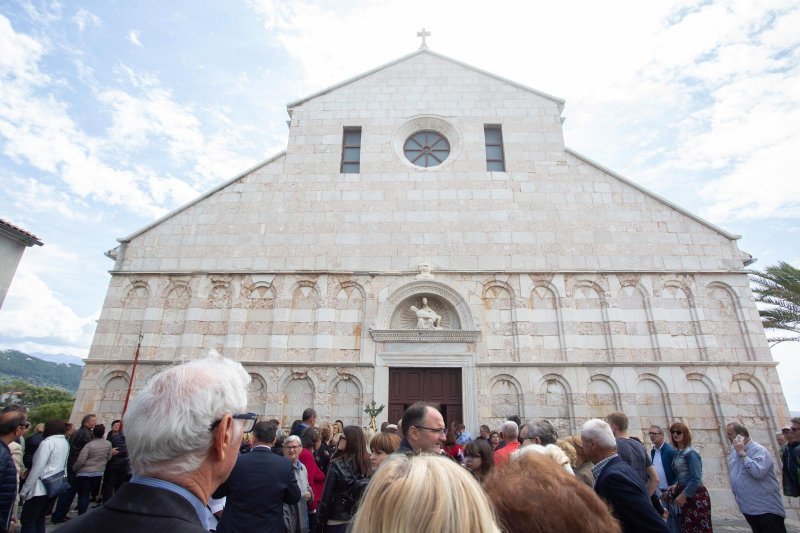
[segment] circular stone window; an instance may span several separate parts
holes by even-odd
[[[409,161],[416,166],[422,167],[426,168],[439,165],[445,161],[450,153],[450,145],[446,137],[437,131],[431,130],[422,130],[411,135],[406,141],[403,148],[404,154]]]

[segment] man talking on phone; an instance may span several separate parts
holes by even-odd
[[[749,432],[743,425],[733,422],[726,425],[726,434],[731,443],[728,461],[732,489],[738,506],[754,533],[766,532],[785,533],[785,511],[777,478],[774,471],[774,461],[765,447],[750,439]]]

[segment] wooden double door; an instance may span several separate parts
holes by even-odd
[[[396,423],[400,420],[405,409],[417,401],[424,401],[439,409],[448,427],[453,423],[463,422],[462,388],[462,376],[460,368],[389,368],[389,404],[388,419],[390,423]]]

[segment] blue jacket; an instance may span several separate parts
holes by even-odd
[[[8,446],[2,441],[0,441],[0,533],[5,533],[11,518],[10,513],[17,495],[17,470],[12,455]]]
[[[594,489],[599,496],[611,505],[613,514],[621,524],[624,533],[648,533],[652,532],[669,533],[665,522],[658,514],[652,504],[640,477],[631,466],[624,462],[617,456],[608,462],[596,478]]]
[[[670,487],[676,483],[676,477],[672,466],[673,460],[676,454],[676,450],[668,443],[664,442],[660,450],[660,454],[664,471],[667,479],[667,483]],[[654,459],[656,449],[655,446],[650,450],[651,460]]]

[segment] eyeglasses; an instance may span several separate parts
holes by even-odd
[[[19,427],[21,427],[25,429],[26,430],[30,428],[31,426],[30,422],[25,422],[25,423],[20,425]]]
[[[419,429],[422,429],[443,435],[447,433],[447,428],[432,428],[421,426],[413,426]]]
[[[670,433],[673,435],[682,435],[683,433],[683,431],[681,430],[670,430]]]
[[[299,449],[301,447],[299,446],[296,445],[292,446],[284,446],[284,449],[290,451],[294,451]]]
[[[662,433],[664,432],[650,432],[647,434],[651,437],[664,434]]]
[[[248,433],[252,432],[253,428],[259,417],[259,415],[255,413],[250,412],[246,413],[233,414],[232,417],[235,420],[245,420],[244,428],[244,432]],[[219,419],[213,423],[209,427],[209,431],[214,431],[223,419]]]

